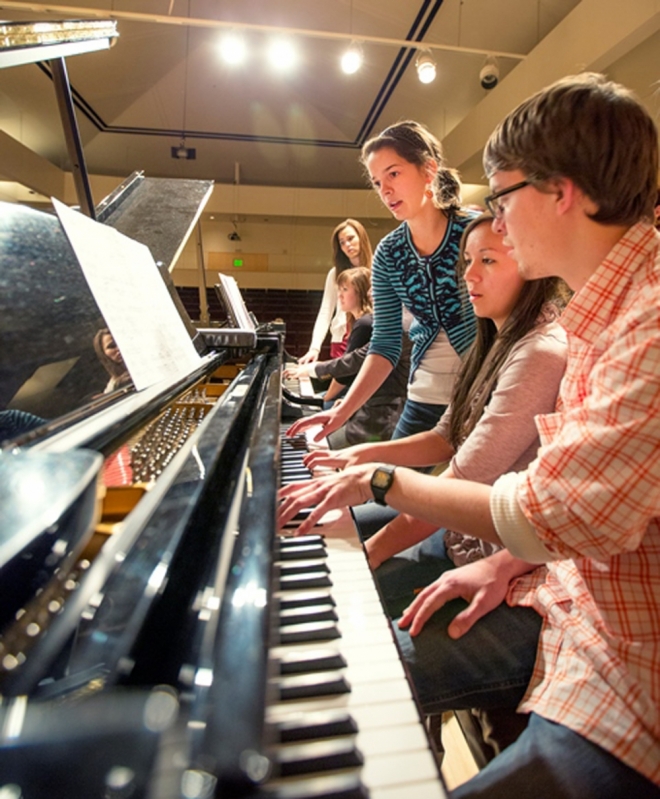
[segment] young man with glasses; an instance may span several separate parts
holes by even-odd
[[[308,524],[333,507],[375,499],[439,525],[501,543],[507,548],[484,560],[450,571],[416,597],[395,630],[425,711],[517,704],[531,719],[523,735],[476,776],[452,793],[452,797],[614,799],[621,796],[660,797],[660,396],[660,237],[653,227],[658,168],[657,130],[647,111],[626,89],[589,73],[559,81],[521,104],[500,124],[485,147],[484,162],[493,192],[486,201],[525,278],[561,276],[576,293],[561,319],[569,340],[568,364],[556,413],[537,418],[542,444],[537,458],[524,472],[505,475],[490,487],[458,480],[439,480],[400,467],[394,471],[375,464],[358,466],[284,492],[283,517],[319,502]],[[448,623],[438,611],[458,596],[470,604]],[[515,651],[505,645],[514,630],[521,642]]]

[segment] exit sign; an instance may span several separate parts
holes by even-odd
[[[237,268],[241,268],[242,267],[244,263],[243,259],[239,258],[234,258],[233,261],[233,267]]]

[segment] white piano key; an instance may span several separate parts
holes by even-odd
[[[327,520],[320,532],[324,533],[332,587],[328,589],[335,604],[341,638],[321,646],[340,653],[347,662],[345,673],[352,690],[347,694],[275,703],[268,708],[267,720],[273,722],[330,709],[342,709],[350,713],[359,728],[353,739],[366,760],[358,772],[372,799],[447,799],[436,758],[430,744],[395,644],[390,622],[383,610],[379,595],[363,549],[348,514],[345,510],[338,518]],[[304,653],[305,649],[318,650],[320,641],[309,645],[273,648],[271,654],[275,659],[283,650]]]

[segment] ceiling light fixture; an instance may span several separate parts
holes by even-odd
[[[171,147],[171,157],[175,159],[184,160],[196,160],[196,148],[192,148],[186,147],[185,140],[182,140],[178,147]]]
[[[245,62],[247,55],[247,49],[243,38],[235,32],[231,32],[222,37],[219,48],[221,57],[227,64],[234,65],[238,65]]]
[[[421,83],[427,84],[433,82],[436,77],[436,63],[428,52],[421,51],[418,56],[415,63],[418,78]]]
[[[268,59],[272,67],[280,72],[284,72],[290,70],[294,66],[297,61],[297,54],[293,46],[290,41],[283,39],[278,39],[271,42],[268,51]]]
[[[354,74],[359,70],[363,62],[363,55],[361,46],[358,43],[352,42],[348,50],[344,52],[341,58],[341,69],[346,74]]]

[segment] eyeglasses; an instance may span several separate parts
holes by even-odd
[[[492,216],[498,219],[502,219],[504,212],[504,207],[500,201],[500,198],[525,187],[531,185],[531,181],[525,180],[485,197],[484,202],[488,210]]]

